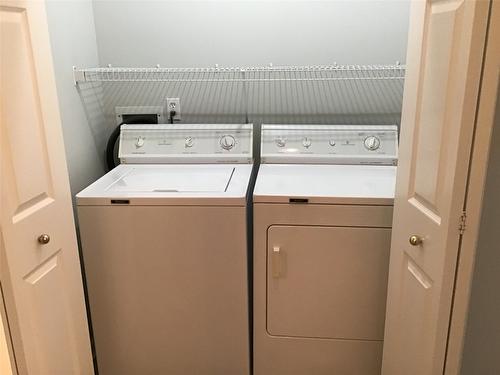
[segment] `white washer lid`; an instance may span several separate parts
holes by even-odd
[[[254,191],[254,203],[280,203],[301,202],[325,204],[357,204],[392,205],[395,191],[396,171],[396,166],[335,165],[271,164],[262,164],[259,170]]]
[[[246,198],[253,166],[253,164],[121,164],[76,195],[78,205],[188,205],[234,205],[241,206],[246,204]]]
[[[210,167],[195,165],[186,165],[181,168],[169,168],[169,166],[156,166],[146,165],[139,168],[135,166],[131,168],[111,185],[106,190],[110,192],[224,192],[227,188],[235,169],[233,166],[221,165],[215,165]]]

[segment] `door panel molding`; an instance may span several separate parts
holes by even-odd
[[[0,92],[9,94],[0,96],[0,169],[1,199],[0,222],[2,245],[1,281],[18,374],[94,374],[81,274],[62,133],[52,61],[48,28],[44,1],[0,0]],[[50,234],[49,243],[38,243],[40,234]]]
[[[467,174],[477,100],[488,9],[488,1],[427,1],[412,2],[407,61],[408,66],[403,103],[400,146],[392,238],[383,366],[382,375],[428,375],[441,374],[444,368],[460,234],[459,227],[464,202]],[[423,238],[420,244],[410,244],[409,239],[413,235]]]
[[[483,202],[483,197],[488,167],[488,160],[490,153],[492,131],[495,125],[496,107],[499,93],[500,39],[500,1],[492,1],[490,10],[486,43],[482,73],[477,115],[475,121],[475,131],[468,178],[467,193],[464,208],[467,214],[466,219],[466,229],[463,233],[458,261],[454,298],[450,324],[448,343],[444,375],[460,375],[463,351],[472,283]],[[477,43],[482,42],[479,37]]]

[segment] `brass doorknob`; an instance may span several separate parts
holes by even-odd
[[[41,234],[38,238],[38,242],[41,244],[46,244],[50,242],[50,236],[47,234]]]
[[[417,246],[422,244],[423,243],[423,239],[420,237],[416,235],[411,235],[409,239],[409,243],[413,246]]]

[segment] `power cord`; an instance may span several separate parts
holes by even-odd
[[[176,114],[176,111],[175,110],[171,110],[169,113],[169,120],[170,124],[173,124],[174,122],[174,118]]]

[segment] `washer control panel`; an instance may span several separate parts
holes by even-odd
[[[122,163],[212,163],[216,162],[227,163],[247,163],[252,161],[253,124],[214,124],[174,125],[160,124],[158,125],[122,125],[120,134],[119,157]]]
[[[398,129],[396,125],[272,125],[262,124],[261,163],[290,163],[355,164],[396,165],[398,149]]]

